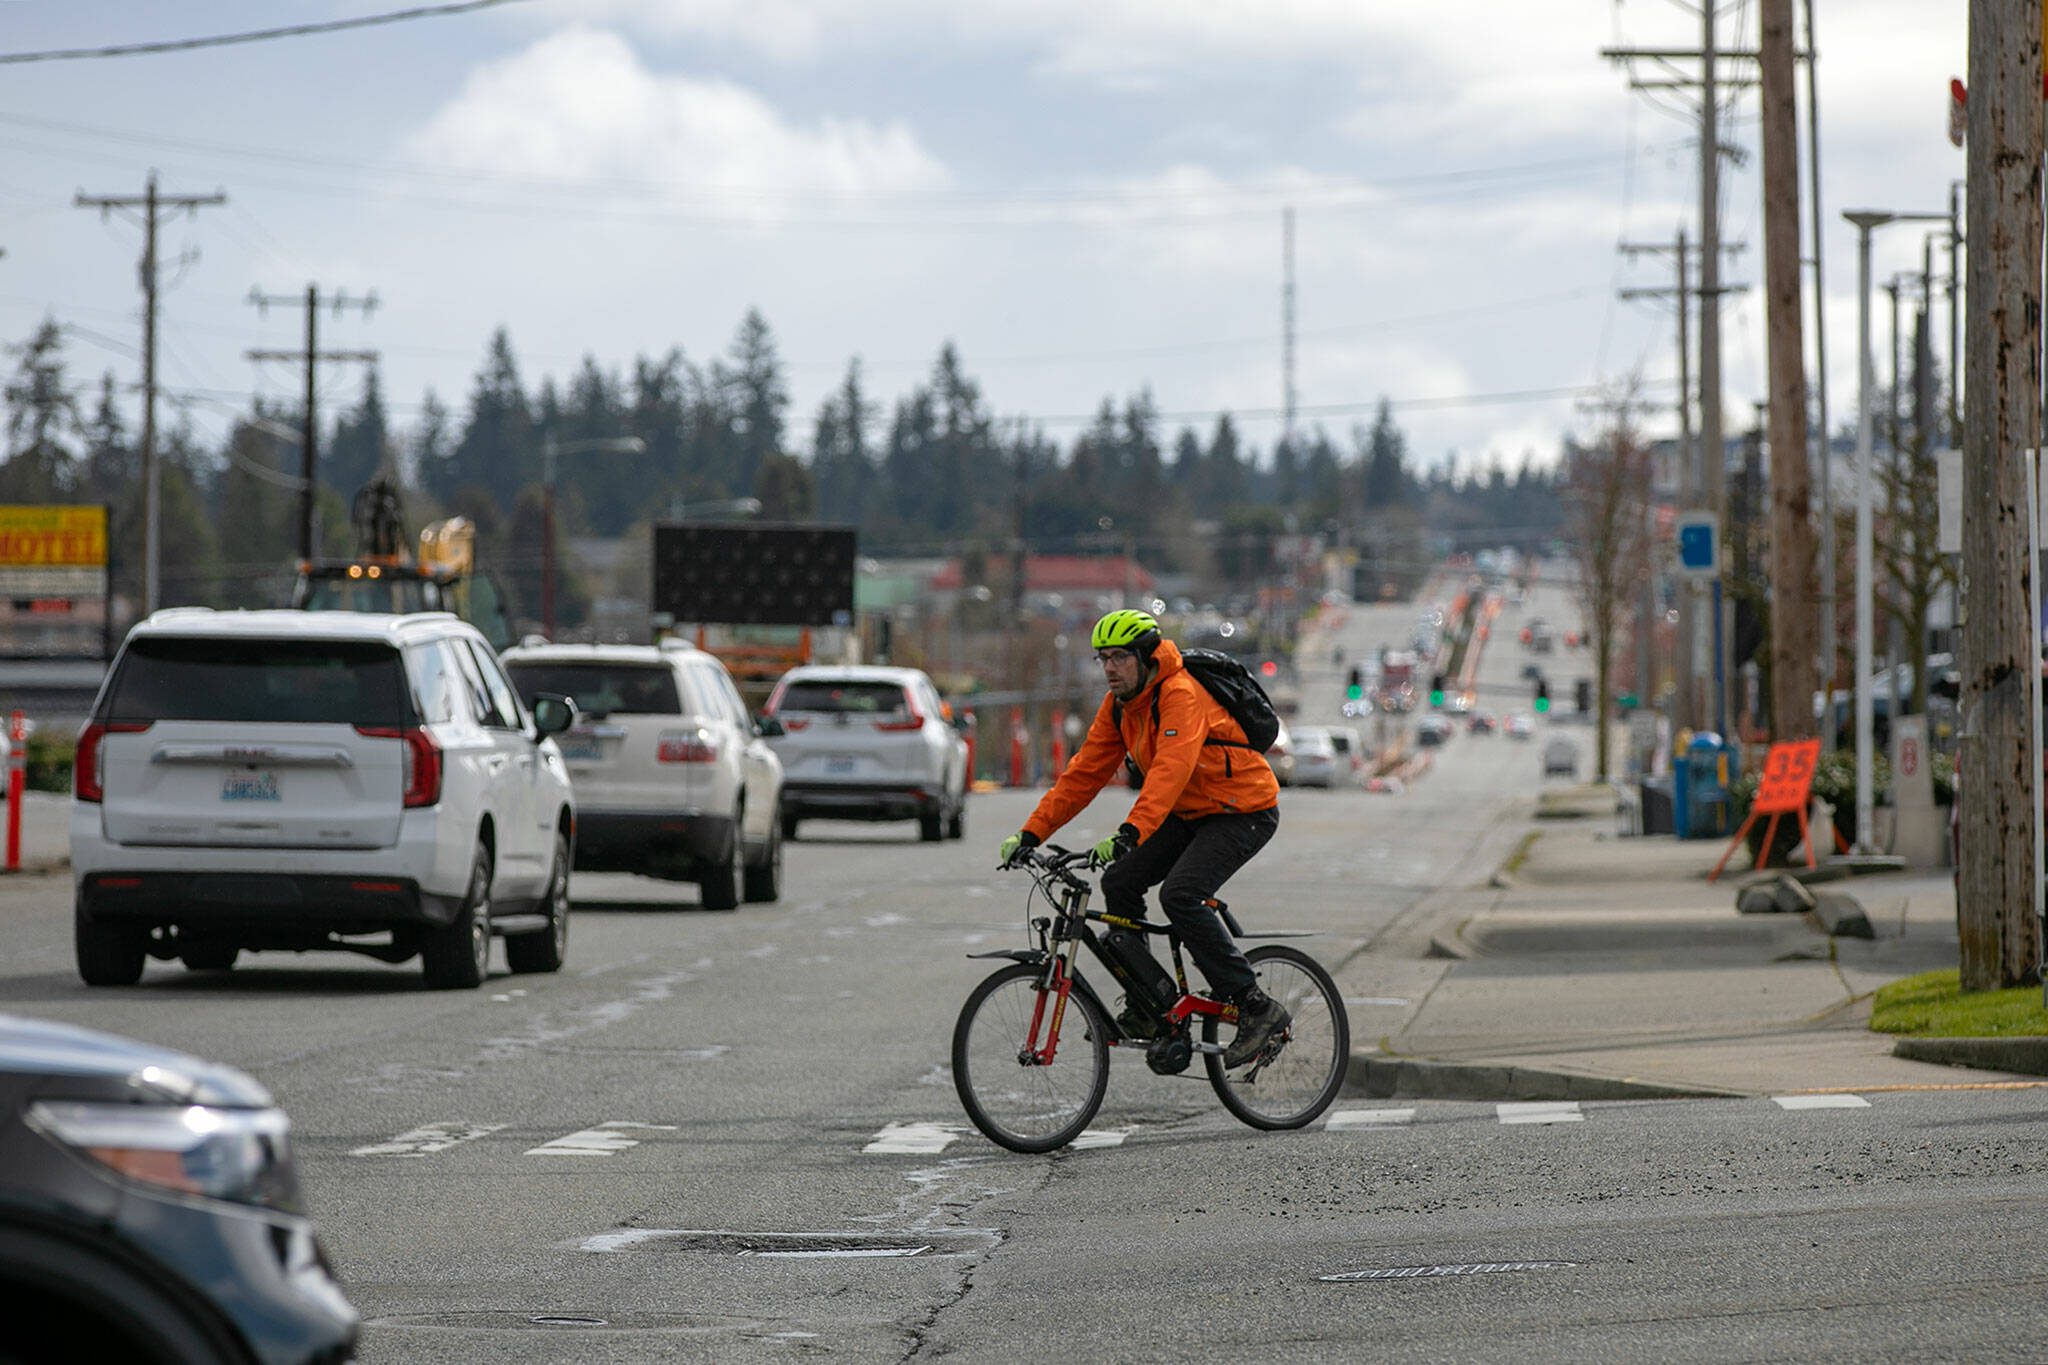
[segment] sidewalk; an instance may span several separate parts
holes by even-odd
[[[1542,820],[1488,885],[1446,892],[1410,941],[1385,943],[1347,964],[1342,975],[1353,1023],[1354,1055],[1347,1092],[1366,1095],[1482,1099],[1580,1099],[1941,1086],[2032,1079],[1893,1057],[1891,1038],[1868,1032],[1869,994],[1886,981],[1957,962],[1953,885],[1946,869],[1849,878],[1819,889],[1845,892],[1863,905],[1875,939],[1828,938],[1807,915],[1737,915],[1735,895],[1749,874],[1739,855],[1715,884],[1705,880],[1727,843],[1618,835],[1602,790],[1597,817]]]

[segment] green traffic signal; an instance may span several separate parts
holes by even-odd
[[[1429,705],[1434,708],[1439,708],[1443,705],[1445,694],[1440,690],[1434,690],[1429,695]]]
[[[1354,701],[1361,699],[1363,695],[1363,689],[1361,684],[1354,683],[1347,686],[1347,699]]]
[[[1550,708],[1550,699],[1546,696],[1540,696],[1535,699],[1534,706],[1535,711],[1539,713],[1547,713]]]

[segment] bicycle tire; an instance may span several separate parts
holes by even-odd
[[[1040,1154],[1064,1147],[1085,1130],[1102,1103],[1108,1079],[1108,1025],[1093,1002],[1078,990],[1069,993],[1058,1049],[1051,1067],[1028,1067],[1019,1062],[1044,974],[1043,967],[1020,963],[996,971],[977,985],[964,1002],[953,1034],[952,1075],[963,1107],[976,1128],[997,1144],[1019,1153]]]
[[[1263,990],[1287,1008],[1291,1016],[1286,1047],[1251,1080],[1245,1080],[1249,1067],[1228,1073],[1218,1053],[1204,1053],[1204,1063],[1211,1083],[1223,1105],[1242,1122],[1265,1131],[1302,1128],[1324,1112],[1341,1090],[1349,1058],[1349,1027],[1340,992],[1327,971],[1309,955],[1286,945],[1267,944],[1255,947],[1246,954]],[[1214,1016],[1203,1019],[1203,1041],[1217,1043],[1220,1023]]]

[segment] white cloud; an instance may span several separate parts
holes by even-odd
[[[905,125],[828,116],[807,127],[794,125],[757,94],[727,81],[655,74],[616,34],[579,27],[545,37],[520,53],[476,68],[460,92],[407,141],[405,152],[413,158],[472,172],[557,180],[572,185],[617,180],[672,187],[675,197],[708,198],[727,206],[770,215],[793,192],[845,200],[943,185],[948,175]]]

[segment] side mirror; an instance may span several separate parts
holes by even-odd
[[[778,738],[786,734],[786,729],[779,719],[771,715],[763,715],[755,720],[753,729],[756,736],[766,739]]]
[[[534,699],[532,708],[538,735],[543,738],[566,731],[573,725],[579,714],[573,699],[566,695],[540,692]]]

